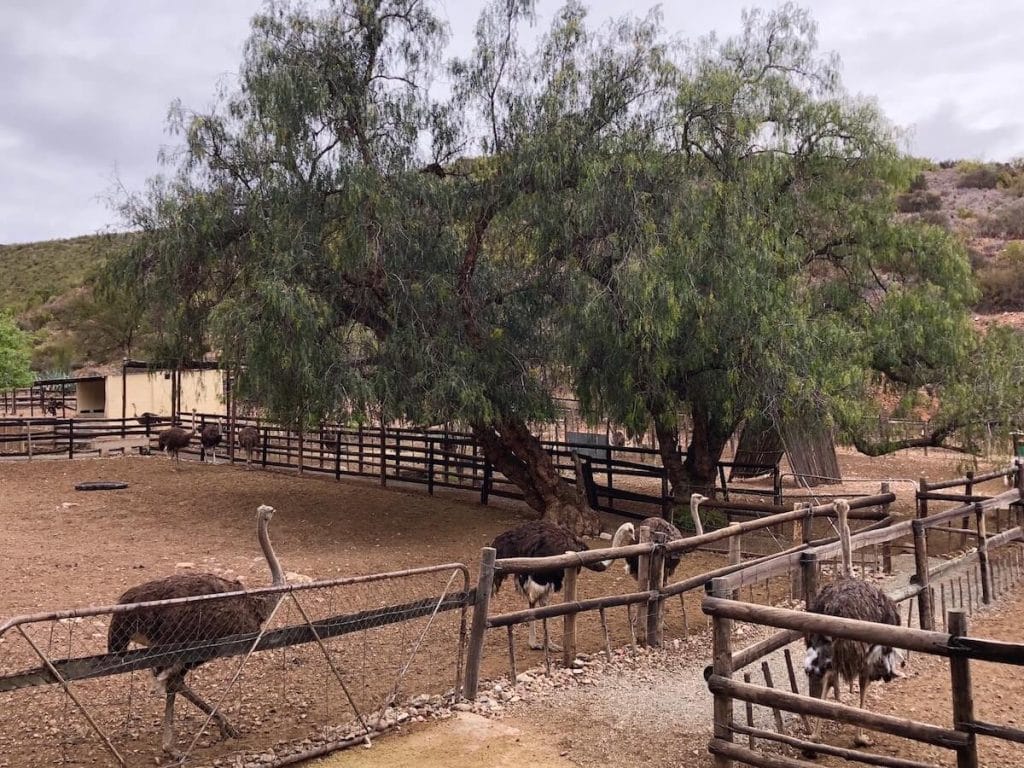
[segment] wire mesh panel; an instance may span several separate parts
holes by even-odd
[[[23,617],[0,627],[0,767],[78,764],[139,766],[165,763],[199,765],[239,751],[266,752],[272,745],[335,732],[362,734],[385,728],[387,707],[422,693],[453,693],[460,684],[466,606],[472,601],[463,564],[449,565],[333,581]]]

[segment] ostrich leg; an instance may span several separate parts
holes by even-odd
[[[162,741],[162,748],[164,752],[173,757],[180,757],[181,753],[175,746],[174,717],[174,708],[175,692],[169,689],[166,694]]]
[[[865,704],[867,688],[870,684],[870,680],[867,676],[863,674],[859,676],[859,693],[860,709],[865,709]],[[865,733],[863,729],[859,729],[854,741],[855,746],[860,747],[871,747],[874,743],[872,739]]]
[[[224,738],[240,738],[240,732],[232,726],[220,711],[214,709],[197,694],[182,680],[179,685],[178,692],[190,702],[207,715],[211,715],[218,726]]]

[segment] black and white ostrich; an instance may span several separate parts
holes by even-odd
[[[805,639],[807,648],[804,666],[809,679],[811,695],[824,698],[831,687],[838,702],[840,680],[850,683],[856,679],[859,685],[860,707],[864,708],[867,689],[871,681],[880,680],[887,682],[904,675],[900,670],[903,662],[902,655],[891,647],[811,633]],[[833,504],[838,516],[841,547],[842,571],[838,579],[822,588],[806,608],[809,612],[844,618],[900,626],[898,607],[883,591],[874,585],[854,578],[852,574],[850,532],[848,524],[849,503],[840,498]],[[871,746],[871,740],[861,730],[854,741],[857,746]],[[813,730],[816,737],[820,731],[820,720]]]
[[[143,412],[142,414],[138,414],[136,404],[132,402],[133,412],[133,416],[137,422],[143,426],[150,427],[164,422],[167,420],[155,413],[149,412]]]
[[[238,444],[246,450],[246,467],[251,468],[253,454],[259,444],[260,436],[258,428],[251,426],[245,426],[240,431],[238,435]]]
[[[108,653],[125,653],[132,642],[147,647],[186,642],[215,641],[229,636],[259,632],[274,610],[281,597],[280,593],[266,595],[242,595],[234,597],[140,609],[114,614],[108,630]],[[224,738],[240,736],[220,712],[215,710],[185,683],[186,674],[204,662],[180,662],[152,669],[158,689],[165,695],[162,747],[168,754],[177,755],[173,723],[175,697],[179,694],[215,720]],[[242,591],[246,588],[240,581],[226,579],[210,573],[175,575],[137,585],[123,593],[118,600],[119,605],[193,596],[223,594]],[[258,539],[269,568],[273,586],[281,586],[287,583],[269,539],[268,527],[275,509],[262,504],[257,510],[257,529]]]
[[[187,431],[183,428],[179,426],[173,426],[160,432],[158,436],[158,448],[168,455],[173,457],[176,463],[176,467],[180,467],[180,458],[179,453],[182,448],[188,447],[192,439],[196,435],[195,420],[195,411],[193,411],[192,429]]]
[[[211,463],[216,465],[216,448],[222,441],[222,420],[218,418],[217,422],[211,424],[201,423],[199,435],[201,448],[200,461],[205,462],[208,451],[212,457]]]
[[[496,550],[497,559],[524,557],[544,557],[561,555],[571,551],[581,552],[589,550],[587,544],[579,537],[563,527],[544,521],[531,521],[499,534],[490,545]],[[517,592],[525,597],[530,608],[546,605],[552,595],[562,590],[564,569],[515,574]],[[545,619],[544,624],[545,643],[537,640],[535,621],[529,621],[529,647],[535,650],[547,649],[555,652],[562,650],[548,639]],[[495,573],[491,594],[497,594],[507,574],[499,570]],[[599,561],[586,565],[589,570],[604,571],[608,565]]]

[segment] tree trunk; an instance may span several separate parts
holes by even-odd
[[[482,447],[485,456],[492,465],[521,490],[529,507],[537,513],[540,519],[561,525],[580,535],[595,535],[600,532],[600,519],[581,494],[559,474],[550,456],[522,420],[513,417],[489,422],[473,423],[472,428],[474,438]]]
[[[692,403],[693,427],[690,443],[684,454],[679,448],[676,424],[655,418],[655,429],[663,465],[667,471],[672,490],[674,507],[688,506],[690,495],[695,492],[712,495],[716,486],[718,465],[735,425],[725,423],[698,403]]]

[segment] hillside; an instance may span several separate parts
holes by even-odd
[[[920,174],[909,192],[899,197],[898,206],[902,212],[956,232],[966,244],[980,293],[975,309],[975,322],[982,326],[995,322],[1024,329],[1024,163],[1018,161],[1012,164],[994,163],[984,164],[968,162],[946,163]]]
[[[82,284],[89,273],[101,263],[112,248],[124,240],[125,235],[95,235],[69,239],[10,245],[0,245],[0,272],[3,276],[0,286],[0,308],[8,310],[19,316]]]

